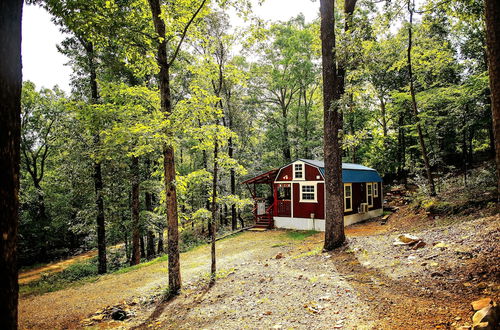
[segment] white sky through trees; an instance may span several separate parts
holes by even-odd
[[[71,89],[70,85],[71,67],[64,65],[69,61],[66,57],[58,52],[56,46],[64,39],[64,35],[60,32],[58,27],[54,25],[51,20],[51,16],[43,9],[37,6],[31,6],[25,5],[23,11],[22,49],[23,71],[23,80],[29,80],[35,83],[37,88],[44,87],[51,88],[56,85],[65,91],[69,93]],[[280,20],[284,21],[296,16],[302,12],[305,17],[307,22],[316,18],[319,12],[319,1],[303,0],[266,0],[262,5],[258,5],[258,0],[252,0],[254,3],[254,14],[262,19],[276,21]],[[243,22],[236,17],[232,17],[232,24],[236,26]]]

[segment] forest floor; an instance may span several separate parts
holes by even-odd
[[[404,205],[383,225],[380,219],[346,227],[347,245],[331,253],[322,253],[322,234],[302,235],[287,231],[246,232],[217,242],[218,268],[220,272],[214,287],[208,288],[209,246],[202,246],[181,255],[182,274],[184,287],[180,296],[168,302],[162,302],[163,291],[167,284],[166,262],[157,263],[122,274],[103,275],[95,282],[42,295],[20,298],[20,328],[78,328],[86,326],[101,328],[183,328],[187,329],[210,328],[306,328],[310,329],[333,328],[403,328],[407,329],[454,328],[469,324],[472,313],[470,302],[486,296],[500,301],[500,217],[495,206],[468,215],[445,217],[433,217]],[[401,233],[410,233],[422,239],[427,245],[416,250],[408,246],[396,246],[392,244]],[[123,321],[114,321],[109,316],[110,306],[123,308],[130,316]]]

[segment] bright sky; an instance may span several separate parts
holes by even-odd
[[[68,61],[66,57],[58,52],[56,45],[60,43],[64,38],[58,27],[52,23],[50,15],[43,9],[39,7],[25,5],[23,11],[22,49],[23,69],[23,80],[29,80],[34,82],[38,88],[43,87],[51,88],[56,85],[68,92],[70,91],[70,79],[71,71],[70,67],[65,65]],[[254,9],[255,15],[266,20],[287,20],[303,12],[307,22],[313,20],[317,15],[319,11],[319,1],[305,0],[266,0],[262,6],[257,5],[257,0],[251,0],[255,2]],[[233,25],[239,24],[239,20],[234,20]]]

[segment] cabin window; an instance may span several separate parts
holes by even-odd
[[[304,164],[298,163],[299,164],[294,164],[293,170],[293,175],[294,179],[304,180],[304,174],[303,167],[304,169]]]
[[[278,193],[278,200],[291,200],[291,187],[287,186],[280,186],[277,191]]]
[[[378,183],[376,182],[374,183],[373,184],[373,195],[374,197],[378,197],[379,196],[378,189]]]
[[[367,187],[366,191],[367,197],[367,203],[369,207],[373,207],[373,184],[371,183],[366,183]]]
[[[352,205],[352,184],[344,184],[344,211],[351,211],[353,210]]]
[[[301,185],[301,195],[300,202],[316,202],[316,187],[315,185],[307,184],[303,184],[305,185]]]

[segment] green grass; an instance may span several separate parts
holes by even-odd
[[[20,285],[19,291],[22,296],[37,295],[60,290],[72,286],[77,286],[86,283],[92,282],[98,279],[97,265],[96,264],[95,259],[90,259],[92,260],[76,263],[71,265],[67,268],[60,272],[51,274],[44,275],[39,279],[23,285]]]
[[[313,230],[310,230],[306,231],[288,231],[284,234],[289,238],[295,240],[303,240],[308,237],[318,233],[317,231]]]
[[[121,268],[113,272],[113,274],[122,274],[145,267],[162,262],[167,261],[168,259],[168,255],[165,255],[158,257],[149,261],[145,262],[132,266]]]

